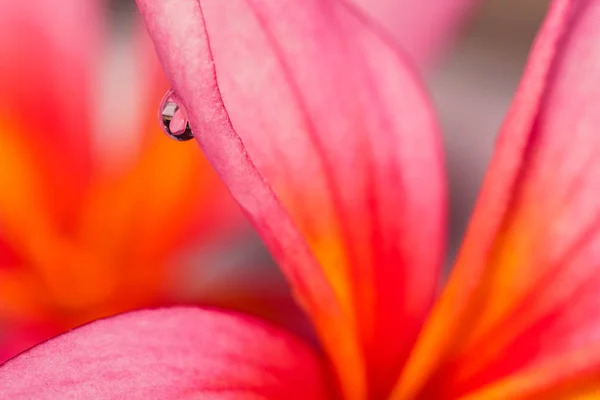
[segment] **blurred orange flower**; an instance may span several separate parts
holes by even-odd
[[[446,234],[446,183],[437,118],[420,80],[388,35],[347,0],[137,0],[172,86],[169,96],[180,106],[197,140],[271,250],[316,329],[322,352],[293,334],[244,315],[195,307],[174,307],[133,312],[95,322],[40,345],[0,367],[0,386],[10,399],[61,399],[68,397],[103,399],[291,399],[400,400],[597,399],[600,392],[600,166],[599,162],[600,94],[600,1],[554,0],[533,46],[522,79],[504,123],[474,213],[451,274],[441,287]]]
[[[107,62],[116,58],[112,39],[103,31],[109,26],[103,1],[66,0],[59,2],[37,1],[35,8],[20,2],[3,2],[0,8],[0,147],[0,362],[42,340],[93,319],[136,308],[174,302],[168,286],[168,273],[182,263],[181,252],[209,236],[214,237],[240,222],[237,208],[193,144],[182,146],[162,135],[157,124],[156,106],[167,86],[141,24],[133,27],[133,33],[119,35],[133,68],[126,85],[106,78]]]

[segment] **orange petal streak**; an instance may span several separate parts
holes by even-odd
[[[2,357],[14,354],[37,339],[42,340],[94,319],[137,308],[177,302],[168,274],[180,266],[180,251],[242,225],[238,207],[209,165],[193,144],[183,145],[169,140],[160,132],[157,120],[157,106],[167,84],[146,33],[139,21],[128,60],[146,91],[133,92],[135,85],[119,87],[125,96],[137,97],[139,109],[124,110],[126,123],[108,123],[97,120],[99,89],[98,58],[100,41],[110,39],[101,36],[106,2],[99,0],[67,0],[63,1],[41,0],[33,5],[22,2],[0,2],[0,127],[0,320],[9,322],[6,332],[18,332],[17,325],[28,325],[27,340],[19,340],[16,333],[0,337]],[[142,138],[122,151],[116,138]],[[110,107],[123,107],[120,101],[111,98]],[[111,136],[102,129],[112,129]]]
[[[59,218],[62,229],[71,229],[73,224],[73,210],[77,208],[91,168],[90,145],[91,114],[94,103],[92,95],[102,22],[104,16],[100,0],[81,1],[77,0],[62,0],[59,7],[53,0],[39,0],[33,5],[26,2],[3,1],[0,5],[0,66],[0,120],[8,120],[27,140],[31,149],[43,165],[39,172],[43,179],[44,188],[53,194],[45,199]],[[0,141],[4,134],[0,130]]]
[[[600,2],[557,0],[553,4],[530,58],[522,83],[506,122],[463,247],[448,285],[425,327],[395,393],[395,399],[413,398],[419,394],[427,398],[550,398],[567,398],[595,393],[600,375],[600,202],[600,135],[600,89]]]

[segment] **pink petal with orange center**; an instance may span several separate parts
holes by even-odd
[[[462,250],[449,283],[424,330],[396,392],[397,399],[412,398],[417,394],[439,398],[468,395],[472,398],[567,398],[597,393],[600,368],[600,167],[598,159],[600,152],[600,114],[597,109],[600,104],[600,1],[555,0],[537,40],[522,82],[506,121]]]
[[[406,357],[432,301],[442,255],[444,238],[445,196],[437,125],[418,80],[395,48],[377,27],[369,25],[357,10],[341,1],[264,1],[252,0],[212,1],[176,0],[163,1],[138,0],[168,77],[186,112],[201,147],[263,236],[286,273],[313,320],[336,367],[348,398],[383,395],[389,390]]]

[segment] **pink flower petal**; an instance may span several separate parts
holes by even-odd
[[[497,148],[455,270],[446,289],[425,328],[398,390],[398,398],[407,398],[420,392],[424,397],[439,398],[441,392],[453,398],[471,394],[474,398],[571,398],[597,392],[600,367],[600,148],[600,30],[600,1],[556,0],[538,37],[522,82],[500,136]]]
[[[234,0],[222,1],[172,0],[166,1],[138,0],[170,82],[185,107],[199,144],[261,233],[280,262],[310,314],[338,371],[347,396],[361,397],[382,395],[390,388],[430,306],[437,281],[444,238],[445,194],[437,124],[418,81],[389,41],[365,22],[363,16],[345,2],[313,0],[295,1]]]
[[[47,400],[52,399],[145,399],[177,400],[205,398],[216,399],[327,399],[323,372],[319,360],[306,345],[288,334],[248,317],[194,308],[172,308],[135,312],[92,323],[51,340],[0,366],[0,385],[2,397],[14,400],[25,399]]]

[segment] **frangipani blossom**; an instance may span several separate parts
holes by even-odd
[[[9,398],[154,398],[382,399],[532,399],[595,398],[600,390],[600,235],[597,228],[599,178],[600,78],[600,0],[554,0],[534,46],[521,84],[505,123],[477,206],[453,272],[442,290],[438,285],[444,245],[446,195],[437,123],[420,83],[390,40],[345,1],[337,0],[201,0],[138,0],[165,71],[201,147],[270,247],[318,332],[324,354],[315,352],[293,335],[240,315],[211,310],[176,308],[137,312],[98,322],[52,340],[5,364],[0,370],[0,384]]]
[[[129,39],[136,75],[129,82],[133,89],[123,88],[119,97],[109,99],[110,115],[100,114],[100,88],[107,81],[101,73],[107,63],[111,38],[104,34],[106,2],[97,0],[41,0],[34,3],[10,1],[0,3],[0,192],[0,361],[6,360],[31,346],[74,327],[98,318],[138,308],[174,303],[168,280],[184,262],[181,252],[225,232],[228,227],[243,226],[237,207],[208,164],[193,146],[181,146],[162,135],[157,124],[157,104],[167,87],[151,44],[140,20]],[[128,97],[133,97],[140,108],[122,112]],[[123,140],[134,141],[126,150]]]

